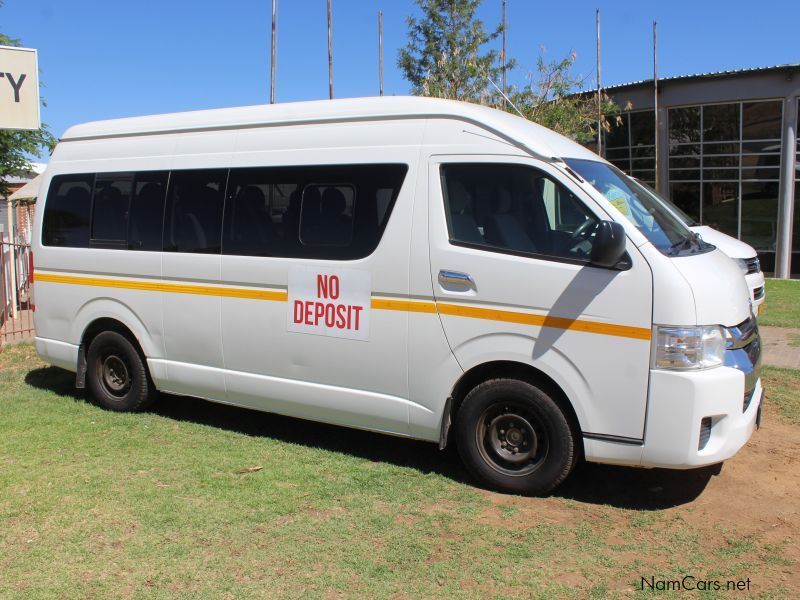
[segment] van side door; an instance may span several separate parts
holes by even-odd
[[[231,168],[223,230],[223,282],[241,289],[241,294],[222,299],[222,327],[228,400],[238,404],[297,417],[402,434],[408,434],[408,317],[402,299],[407,298],[411,214],[416,167],[400,155],[364,165],[362,151],[354,163]]]
[[[214,399],[225,398],[220,321],[221,301],[219,288],[221,263],[220,250],[220,237],[224,195],[228,172],[227,168],[205,169],[176,169],[171,172],[165,209],[162,263],[163,282],[162,303],[167,374],[168,381],[162,384],[165,391]]]
[[[596,268],[589,261],[597,221],[608,218],[595,202],[552,165],[520,157],[433,156],[429,167],[431,275],[438,312],[452,350],[464,370],[493,361],[510,361],[533,366],[554,380],[572,402],[584,436],[635,443],[643,438],[649,370],[652,304],[652,287],[650,267],[632,244],[628,244],[626,264],[616,269]]]

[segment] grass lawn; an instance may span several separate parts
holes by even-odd
[[[782,416],[790,422],[796,425],[800,425],[800,370],[772,367],[763,368],[763,374],[770,391],[770,396],[769,400],[777,406]]]
[[[190,398],[163,397],[151,413],[118,415],[95,407],[72,389],[73,374],[41,364],[30,345],[7,348],[0,356],[0,592],[3,598],[170,597],[226,598],[255,597],[491,597],[516,598],[653,596],[642,588],[641,578],[751,579],[750,592],[733,595],[784,598],[799,590],[796,495],[800,472],[797,465],[799,371],[765,369],[770,400],[763,430],[714,478],[709,471],[675,472],[583,465],[553,497],[539,499],[505,496],[478,489],[468,480],[453,449],[441,453],[432,445],[331,427],[217,405]]]
[[[759,325],[800,328],[800,280],[788,280],[766,279],[766,298],[758,318]]]

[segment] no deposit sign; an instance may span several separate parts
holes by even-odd
[[[289,270],[287,325],[289,331],[294,332],[362,340],[368,340],[371,294],[371,275],[369,271],[349,269],[321,269],[309,267],[294,267]]]

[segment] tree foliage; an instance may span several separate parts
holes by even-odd
[[[24,175],[23,174],[32,170],[31,157],[36,156],[43,150],[51,151],[56,141],[44,123],[40,129],[34,131],[0,130],[0,196],[9,196],[8,177]],[[20,41],[0,33],[0,45],[13,46],[20,46]]]
[[[506,102],[495,87],[501,76],[500,53],[485,47],[502,33],[501,26],[487,34],[482,22],[475,17],[481,0],[415,0],[423,15],[419,18],[407,17],[408,43],[399,53],[398,64],[416,95],[446,98],[478,103],[516,113],[515,106],[525,118],[543,125],[577,141],[584,143],[596,138],[598,122],[597,94],[580,94],[585,80],[572,72],[576,57],[573,52],[561,60],[546,62],[541,54],[526,86],[509,88],[508,95],[514,106]],[[606,95],[600,94],[600,126],[607,130],[613,125],[621,109]],[[508,60],[507,69],[513,69],[517,61]]]
[[[597,137],[598,115],[598,94],[580,94],[585,79],[573,74],[572,68],[576,59],[575,52],[560,60],[548,62],[540,55],[537,61],[537,71],[528,77],[528,82],[523,88],[511,91],[510,98],[525,118],[535,122],[582,143],[590,142]],[[621,109],[606,94],[601,92],[600,99],[600,126],[607,131],[614,125]]]
[[[488,89],[487,77],[497,80],[501,72],[499,52],[484,47],[500,35],[500,27],[487,34],[482,22],[474,16],[481,0],[415,0],[423,14],[421,18],[408,17],[406,21],[408,28],[408,44],[399,51],[398,65],[410,83],[414,94],[474,102],[485,102],[494,96]]]

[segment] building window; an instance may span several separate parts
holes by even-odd
[[[655,115],[653,110],[625,112],[621,117],[622,122],[610,130],[605,136],[605,156],[607,160],[625,172],[655,188]]]
[[[793,273],[800,273],[800,208],[797,207],[800,202],[800,137],[798,137],[796,145],[795,187],[793,221],[793,226],[792,245],[793,255],[791,268]],[[800,100],[798,100],[797,113],[798,123],[800,123]]]
[[[778,187],[780,164],[782,101],[742,102],[673,108],[669,110],[669,195],[671,200],[694,219],[747,242],[761,252],[774,252],[777,232]]]

